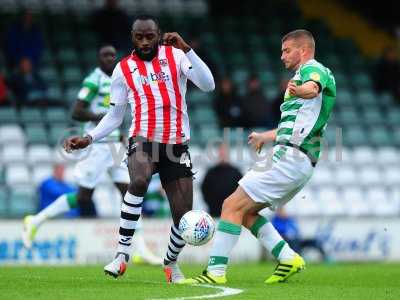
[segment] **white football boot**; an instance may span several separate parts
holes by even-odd
[[[107,275],[114,276],[112,277],[116,278],[123,275],[126,271],[129,259],[129,255],[124,253],[118,252],[116,255],[115,259],[110,263],[104,267],[104,273]]]
[[[30,249],[32,246],[32,244],[38,229],[38,226],[37,226],[32,222],[33,216],[29,215],[25,217],[23,223],[23,231],[21,236],[22,238],[23,244],[25,248]]]
[[[184,283],[185,279],[185,277],[178,265],[177,262],[171,262],[164,260],[163,268],[164,274],[165,272],[167,282],[170,283],[179,284]]]

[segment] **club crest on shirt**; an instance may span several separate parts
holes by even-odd
[[[168,60],[166,59],[161,59],[159,60],[160,66],[164,67],[168,66]]]

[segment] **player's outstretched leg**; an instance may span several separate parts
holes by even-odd
[[[210,256],[207,268],[202,274],[194,278],[186,279],[184,283],[189,284],[197,284],[201,283],[216,284],[223,284],[227,282],[226,271],[230,254],[237,242],[239,238],[244,215],[251,209],[257,208],[257,204],[249,198],[245,192],[239,187],[236,191],[225,200],[222,209],[221,219],[218,225],[210,255]]]
[[[110,263],[104,267],[105,274],[110,275],[116,278],[123,275],[126,270],[129,259],[129,255],[132,251],[131,246],[132,242],[132,238],[136,228],[137,222],[141,214],[143,198],[133,195],[129,192],[127,192],[123,200],[121,207],[120,225],[119,229],[118,246],[117,253],[114,260]]]
[[[184,177],[167,182],[162,181],[163,185],[170,203],[171,210],[174,223],[171,227],[170,237],[166,254],[164,260],[164,273],[165,273],[167,282],[172,283],[184,283],[185,278],[179,267],[177,262],[179,254],[183,249],[186,243],[181,236],[178,229],[180,219],[186,212],[192,209],[193,193],[193,184],[192,173],[188,171],[187,176],[189,177]],[[163,173],[160,175],[163,180]]]
[[[251,232],[270,253],[278,260],[278,264],[270,277],[264,281],[268,284],[286,281],[290,277],[305,268],[305,262],[301,256],[292,250],[285,240],[280,235],[270,222],[263,216],[256,214],[247,214],[244,219],[243,225],[248,228]]]
[[[35,215],[29,215],[24,218],[24,225],[22,235],[22,240],[25,247],[29,249],[32,247],[32,244],[39,228],[46,220],[53,218],[61,214],[65,213],[78,206],[77,197],[77,193],[68,193],[60,196],[52,203],[37,214]]]

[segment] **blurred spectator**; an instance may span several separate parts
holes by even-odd
[[[400,64],[396,50],[393,46],[385,49],[375,68],[373,76],[374,77],[375,89],[378,92],[389,92],[395,97],[398,102],[400,102]]]
[[[231,194],[235,191],[238,185],[238,182],[242,177],[241,171],[229,163],[229,150],[226,144],[221,143],[218,149],[219,157],[219,162],[208,170],[201,185],[201,189],[204,201],[208,204],[210,215],[214,217],[220,217],[223,201]]]
[[[40,185],[38,189],[39,191],[39,206],[38,211],[42,210],[56,200],[60,196],[66,193],[76,192],[75,188],[64,181],[64,177],[65,167],[63,164],[55,164],[54,167],[52,176],[44,180]],[[79,216],[79,209],[73,209],[64,215],[71,217]]]
[[[220,81],[220,85],[216,100],[214,101],[214,105],[218,118],[220,128],[229,127],[242,127],[243,125],[242,121],[243,113],[240,99],[236,92],[231,79],[226,77]]]
[[[47,99],[46,86],[44,82],[38,73],[34,69],[31,62],[28,58],[22,58],[19,63],[19,67],[17,71],[11,76],[10,81],[10,86],[16,98],[16,103],[18,106],[25,105],[31,105],[44,104]]]
[[[261,87],[261,83],[257,75],[251,75],[247,82],[247,91],[245,96],[243,100],[243,111],[244,121],[245,127],[249,128],[254,127],[271,127],[271,123],[269,120],[270,111],[268,102],[265,96]]]
[[[118,7],[118,0],[105,0],[104,6],[98,10],[93,13],[92,18],[92,24],[93,28],[98,35],[101,44],[110,44],[114,46],[119,50],[126,53],[128,51],[130,51],[130,29],[132,25],[129,21],[129,19],[126,13]]]
[[[292,217],[289,216],[283,208],[278,208],[276,213],[271,222],[275,228],[279,233],[287,242],[293,250],[301,254],[307,250],[314,250],[318,252],[322,261],[327,259],[325,251],[317,240],[313,238],[307,239],[302,239],[300,234],[296,220]]]
[[[9,104],[9,99],[8,88],[6,84],[4,76],[1,73],[0,76],[0,106],[3,105]]]
[[[14,68],[19,63],[22,58],[27,57],[37,68],[39,65],[43,50],[43,40],[42,33],[38,26],[34,24],[31,11],[25,10],[22,14],[21,18],[15,23],[11,25],[9,29],[6,31],[4,45],[4,51],[7,64],[10,69]]]
[[[271,124],[271,128],[276,128],[278,125],[281,115],[280,107],[284,100],[284,95],[285,95],[288,83],[288,79],[284,78],[280,80],[279,92],[275,98],[270,104],[270,112],[268,118],[268,120]]]

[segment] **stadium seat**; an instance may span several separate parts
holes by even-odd
[[[376,154],[375,161],[383,166],[395,164],[400,164],[400,152],[395,149],[397,148],[391,147],[379,147],[376,152]]]
[[[380,184],[382,180],[382,176],[381,172],[379,168],[375,166],[365,166],[367,167],[363,167],[359,170],[357,175],[358,179],[358,183],[365,186],[376,186]]]
[[[11,144],[3,145],[1,159],[3,162],[3,164],[11,164],[20,162],[24,162],[26,158],[25,159],[26,153],[25,146],[22,144],[17,144],[19,143],[15,144]]]
[[[53,162],[54,158],[53,157],[53,153],[49,146],[45,145],[39,145],[41,144],[37,145],[33,145],[28,148],[27,153],[28,162],[31,164],[42,163],[49,163]]]
[[[29,184],[31,181],[30,173],[28,168],[26,165],[22,164],[13,164],[15,165],[10,165],[6,168],[5,177],[5,181],[7,185],[11,186],[23,184]]]
[[[49,138],[48,142],[53,146],[60,142],[66,135],[66,127],[64,126],[59,125],[55,125],[50,127],[49,136]]]
[[[20,111],[19,119],[23,124],[30,123],[41,123],[42,121],[42,111],[38,109],[32,108],[25,108]]]
[[[361,147],[356,147],[353,151],[352,157],[352,161],[357,164],[363,165],[375,163],[376,161],[376,154],[373,148],[365,146],[359,146]]]
[[[396,207],[396,203],[391,199],[389,194],[385,188],[381,187],[373,187],[366,190],[365,196],[365,200],[372,208],[371,212],[375,215],[380,216],[397,216],[399,209],[399,207]]]
[[[321,209],[320,213],[327,216],[336,216],[343,215],[345,212],[345,208],[342,203],[340,199],[341,199],[341,195],[339,191],[336,189],[332,187],[323,187],[318,190],[317,195],[317,197],[320,207],[321,205]]]
[[[336,113],[336,121],[337,121],[339,125],[346,126],[350,126],[356,124],[360,124],[361,121],[359,112],[358,112],[353,108],[346,108]]]
[[[48,108],[45,113],[45,119],[48,124],[49,122],[49,125],[56,123],[65,123],[71,120],[69,111],[66,110],[61,108]]]
[[[290,201],[285,205],[287,212],[291,215],[300,217],[301,216],[316,216],[320,215],[323,210],[316,196],[315,192],[311,189],[305,187]]]
[[[357,183],[358,181],[358,174],[355,172],[354,168],[347,164],[342,164],[341,166],[337,168],[335,172],[335,176],[332,178],[334,182],[338,185],[342,186],[349,185],[353,185]]]
[[[60,87],[61,86],[55,85],[57,86],[52,85],[54,86],[50,86],[47,91],[47,96],[48,94],[49,99],[53,100],[62,101],[63,99],[62,91]]]
[[[319,165],[320,166],[316,167],[313,175],[309,183],[310,185],[314,187],[318,187],[332,184],[332,178],[334,174],[332,169],[325,166]]]
[[[364,110],[364,111],[361,117],[363,123],[367,125],[372,125],[372,126],[376,125],[380,125],[385,121],[384,117],[380,111],[376,108],[377,109],[371,109],[371,106],[368,106],[368,109]]]
[[[0,216],[7,216],[8,210],[8,193],[6,188],[2,186],[0,186]]]
[[[392,108],[388,111],[386,119],[392,126],[400,126],[400,109],[398,108]]]
[[[28,185],[22,185],[20,186],[16,186],[11,189],[9,203],[9,212],[10,216],[16,217],[20,217],[29,214],[35,213],[37,208],[37,203],[35,197],[35,190],[32,186]]]
[[[197,89],[194,89],[189,92],[186,98],[189,106],[190,105],[191,107],[192,104],[196,106],[196,107],[200,106],[204,104],[208,106],[212,101],[213,100],[213,96],[209,94],[203,92]]]
[[[204,107],[202,107],[195,110],[194,116],[197,122],[201,124],[215,124],[216,120],[216,117],[214,111],[210,108]]]
[[[385,127],[381,126],[377,127],[372,127],[370,131],[368,132],[370,144],[371,144],[378,147],[391,145],[393,140],[392,139],[391,135]]]
[[[346,146],[355,146],[364,145],[368,144],[368,138],[366,133],[364,129],[358,126],[353,126],[349,128],[345,128],[343,131],[343,144]]]
[[[62,73],[63,82],[67,85],[71,86],[72,85],[76,86],[77,85],[83,80],[83,76],[80,69],[76,67],[65,67]]]
[[[366,88],[370,88],[372,86],[371,81],[368,75],[364,73],[354,74],[352,72],[351,76],[351,80],[357,89],[361,90]]]
[[[400,166],[396,165],[392,166],[386,166],[383,170],[383,175],[382,182],[383,182],[388,186],[393,186],[400,185]]]
[[[342,197],[346,213],[351,216],[363,216],[371,214],[371,209],[373,209],[368,206],[368,204],[365,200],[365,196],[361,188],[357,187],[348,187],[343,190],[343,192]]]
[[[50,86],[59,81],[58,77],[59,75],[57,71],[54,67],[46,67],[41,69],[40,74],[43,80]]]
[[[14,108],[0,108],[0,123],[4,123],[6,124],[13,123],[17,123],[18,119],[16,111]]]
[[[202,144],[206,144],[211,141],[213,141],[222,137],[222,135],[218,128],[213,126],[204,126],[200,128],[200,135]]]
[[[77,53],[71,48],[62,48],[58,53],[58,59],[61,64],[65,66],[70,65],[68,64],[73,64],[77,63],[78,59]]]
[[[27,140],[29,144],[44,144],[48,142],[48,138],[46,130],[43,125],[32,125],[26,128],[26,132]]]
[[[3,125],[5,126],[0,126],[0,144],[8,145],[13,144],[24,144],[25,142],[25,135],[23,131],[20,126],[16,125]]]
[[[51,176],[53,171],[53,168],[51,164],[39,164],[35,166],[34,166],[32,170],[32,181],[35,185],[36,186],[40,185],[41,182]]]
[[[356,98],[361,106],[367,108],[366,112],[367,111],[369,112],[374,111],[370,109],[369,105],[376,105],[377,103],[377,98],[373,92],[372,91],[364,90],[358,93]]]

